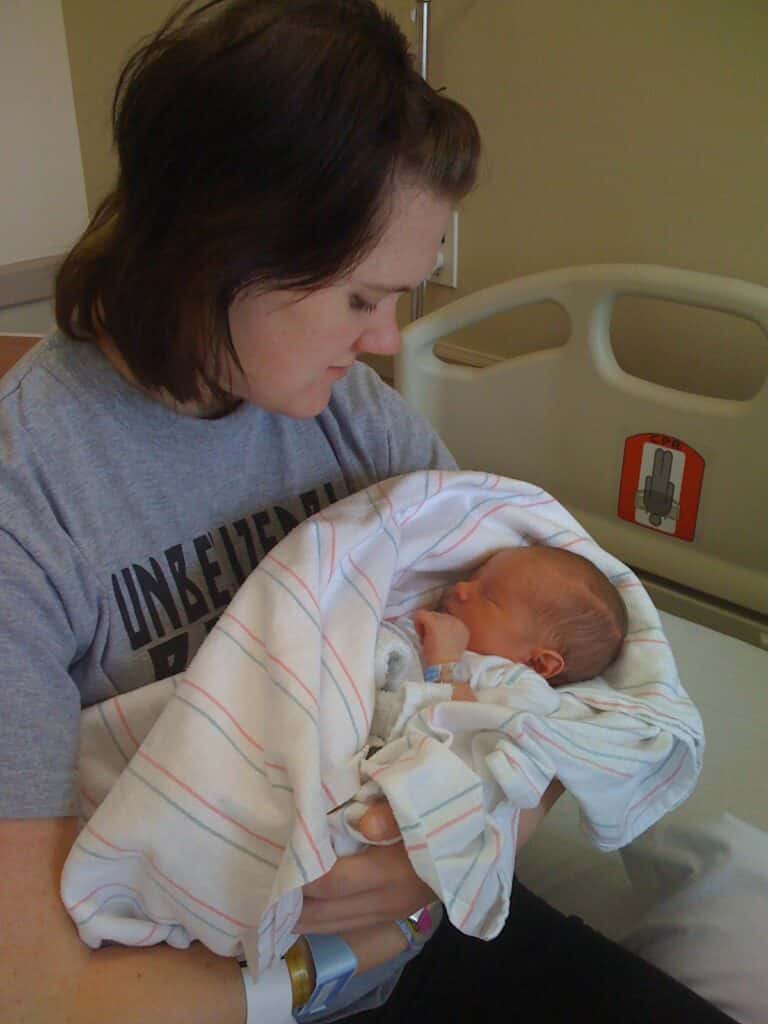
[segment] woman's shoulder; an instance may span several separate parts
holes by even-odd
[[[55,461],[64,444],[71,445],[74,439],[84,439],[88,432],[87,424],[93,421],[96,386],[89,372],[89,364],[94,361],[93,346],[87,343],[69,341],[56,332],[32,347],[0,380],[0,460],[5,468],[19,473],[36,461],[51,463]]]
[[[14,395],[27,377],[36,377],[39,372],[40,365],[50,347],[53,336],[46,338],[38,339],[35,344],[34,338],[30,338],[26,349],[6,372],[0,378],[0,403],[4,403],[9,397]],[[17,344],[21,344],[21,339],[13,338]]]
[[[0,380],[0,416],[9,422],[23,409],[28,415],[52,414],[64,404],[84,399],[88,390],[88,382],[98,361],[98,354],[90,343],[72,341],[55,332],[31,347]]]

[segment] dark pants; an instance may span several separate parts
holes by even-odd
[[[563,916],[516,882],[507,924],[501,934],[491,943],[469,938],[456,931],[446,919],[420,956],[408,964],[393,994],[384,1006],[346,1018],[344,1024],[397,1024],[433,1022],[464,1024],[601,1024],[605,1022],[649,1024],[724,1024],[733,1020],[676,981],[586,926],[579,918]]]

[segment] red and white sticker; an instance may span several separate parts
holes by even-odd
[[[645,433],[628,437],[625,442],[618,505],[618,517],[689,542],[694,539],[705,464],[703,457],[691,447],[680,440],[664,434]]]

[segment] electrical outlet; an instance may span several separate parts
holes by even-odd
[[[458,285],[458,253],[459,219],[458,211],[454,210],[451,214],[448,225],[439,250],[437,264],[429,278],[429,282],[456,289]]]

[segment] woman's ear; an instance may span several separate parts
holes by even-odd
[[[550,679],[562,672],[564,668],[564,659],[560,653],[552,649],[540,649],[536,648],[532,653],[527,663],[535,671],[545,679]]]

